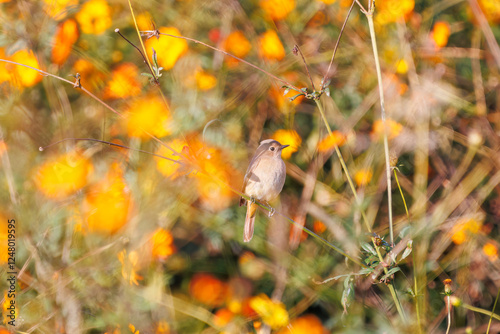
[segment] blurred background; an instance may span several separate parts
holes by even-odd
[[[151,33],[157,28],[162,33],[193,38],[245,60],[296,87],[319,91],[352,1],[340,0],[156,1],[94,0],[0,0],[0,59],[27,65],[78,84],[73,84],[0,60],[0,244],[2,325],[0,333],[396,333],[500,333],[499,315],[490,316],[499,292],[500,155],[500,80],[500,3],[496,0],[386,0],[375,3],[374,25],[383,82],[378,83],[368,19],[354,3],[330,71],[329,92],[318,100],[333,131],[330,135],[316,103],[283,88],[283,83],[244,63],[198,43]],[[270,137],[291,146],[283,151],[288,176],[274,217],[268,219],[266,210],[258,212],[253,240],[243,244],[243,225],[247,208],[237,206],[246,168],[260,141]],[[8,326],[7,229],[7,220],[16,220],[16,327]],[[392,203],[388,203],[379,85],[383,87],[392,171]],[[134,47],[115,32],[116,28],[142,51],[138,28],[151,64],[156,52],[159,85],[150,79],[148,66]],[[389,260],[389,206],[394,217],[395,255]],[[355,197],[336,153],[339,147],[356,191]],[[298,44],[311,74],[313,88],[301,57],[291,51]],[[130,147],[124,148],[70,138],[96,139]],[[312,231],[313,235],[292,228],[289,218]],[[388,262],[381,263],[371,239],[377,243]],[[350,260],[321,240],[318,236],[348,255]],[[387,275],[380,271],[384,265],[393,271]],[[140,153],[141,149],[167,158]]]

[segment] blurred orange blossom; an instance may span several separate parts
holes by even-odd
[[[141,91],[141,85],[138,80],[139,72],[138,68],[132,63],[122,63],[115,68],[111,74],[111,78],[108,82],[103,94],[104,98],[111,99],[131,97],[139,95]]]
[[[65,18],[70,7],[76,7],[78,4],[78,0],[44,0],[45,5],[44,7],[47,14],[56,20],[60,20]]]
[[[146,40],[145,45],[146,51],[151,60],[152,58],[152,49],[156,50],[158,63],[165,70],[170,70],[175,64],[188,50],[188,45],[186,40],[162,35],[158,39],[155,37]],[[181,36],[181,35],[178,29],[174,27],[160,27],[159,29],[160,33],[163,33],[176,36]]]
[[[52,50],[52,62],[56,64],[61,65],[66,61],[70,54],[72,49],[73,44],[78,40],[79,34],[77,23],[74,19],[69,19],[59,24],[54,38],[54,44]]]
[[[431,37],[434,42],[437,49],[441,48],[447,45],[448,39],[450,35],[450,27],[448,23],[443,21],[439,21],[434,24],[434,25],[433,29],[431,33]]]
[[[150,135],[151,135],[161,138],[171,133],[171,116],[168,107],[160,97],[156,96],[145,96],[133,101],[129,108],[124,120],[128,136],[139,138],[143,140],[147,140],[151,138]]]
[[[104,33],[112,24],[111,13],[111,8],[105,0],[91,0],[84,3],[81,9],[76,15],[76,19],[78,22],[83,33],[88,34],[96,34],[96,35]]]
[[[176,252],[176,248],[173,243],[173,239],[172,234],[168,231],[162,228],[158,228],[152,235],[150,239],[152,246],[152,254],[153,258],[160,261],[164,261],[168,257]]]
[[[268,17],[273,20],[281,20],[287,17],[290,12],[295,8],[295,0],[260,0],[259,5]]]
[[[334,130],[331,134],[327,136],[318,143],[318,150],[321,152],[327,152],[334,149],[336,146],[340,146],[343,145],[346,139],[344,133],[343,135],[340,131]]]
[[[277,334],[324,334],[328,333],[327,329],[323,326],[320,320],[317,316],[311,314],[307,314],[309,315],[302,316],[295,319],[290,322],[290,326],[279,331]]]
[[[282,60],[285,56],[285,51],[283,46],[277,34],[274,30],[269,30],[262,34],[259,38],[259,55],[263,58],[272,61],[277,61]]]
[[[276,131],[271,137],[279,142],[283,145],[291,145],[282,151],[282,159],[289,159],[293,153],[297,151],[301,144],[302,140],[295,130],[290,130],[280,129]]]
[[[289,323],[289,317],[284,305],[282,302],[276,301],[271,300],[268,296],[264,294],[259,295],[251,298],[250,303],[250,307],[259,315],[263,322],[270,326],[273,329],[278,329],[287,326]]]
[[[393,139],[400,135],[401,131],[403,130],[403,126],[399,123],[391,119],[386,119],[386,122],[388,130],[388,139]],[[374,122],[372,130],[372,136],[374,140],[379,140],[383,138],[384,130],[384,123],[383,121],[379,119]]]
[[[5,67],[10,74],[11,74],[10,79],[11,83],[18,88],[34,86],[42,80],[42,75],[38,72],[23,66],[9,64]],[[35,68],[40,69],[40,67],[37,59],[31,50],[20,50],[13,54],[10,58],[10,60],[18,63],[30,66]]]
[[[45,163],[38,168],[35,177],[35,182],[39,190],[45,195],[51,198],[59,199],[71,195],[82,188],[86,185],[89,174],[93,171],[93,167],[90,161],[78,152],[74,151],[69,153],[63,154]]]
[[[223,282],[211,274],[207,273],[199,273],[194,275],[190,282],[189,287],[189,291],[192,297],[206,305],[213,307],[219,306],[223,304],[226,298],[227,284]]]
[[[86,219],[85,224],[89,232],[93,232],[105,234],[114,234],[127,223],[129,212],[132,206],[132,201],[130,191],[123,177],[123,171],[117,164],[113,164],[108,172],[107,176],[101,181],[90,188],[86,195],[85,207]]]

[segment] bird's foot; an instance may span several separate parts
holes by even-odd
[[[250,198],[250,202],[253,204],[255,204],[256,200],[255,198],[251,197]]]
[[[270,210],[268,214],[268,218],[269,217],[275,216],[274,215],[276,211],[273,207],[269,206],[270,208]]]

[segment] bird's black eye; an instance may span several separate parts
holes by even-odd
[[[275,150],[275,147],[270,147],[270,150],[273,151]]]

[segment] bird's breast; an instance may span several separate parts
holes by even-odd
[[[278,158],[270,158],[264,157],[258,164],[249,177],[245,190],[245,193],[250,196],[259,200],[271,201],[277,197],[281,191],[285,182],[286,168],[282,159]]]

